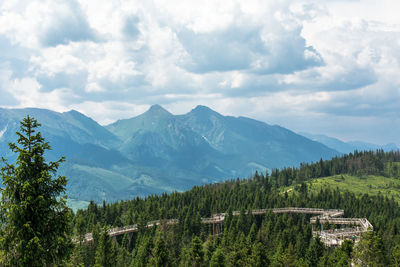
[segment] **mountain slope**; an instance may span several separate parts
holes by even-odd
[[[67,176],[69,180],[67,189],[69,197],[76,200],[91,200],[100,201],[104,199],[111,201],[167,191],[187,189],[195,185],[231,178],[246,177],[257,170],[262,171],[273,168],[298,164],[305,161],[313,161],[338,155],[338,152],[279,126],[273,126],[247,118],[224,116],[204,106],[198,106],[187,114],[175,116],[156,104],[146,112],[136,117],[118,121],[105,127],[75,110],[62,113],[41,109],[0,109],[0,155],[15,161],[15,155],[9,152],[7,142],[15,142],[16,138],[15,132],[19,130],[19,121],[28,114],[36,118],[42,125],[40,130],[53,149],[45,155],[50,161],[66,155],[67,161],[60,167],[60,174]]]
[[[263,170],[290,165],[296,165],[304,161],[314,161],[323,158],[331,158],[339,153],[319,143],[315,142],[279,126],[273,126],[249,118],[224,116],[204,106],[198,106],[187,114],[175,116],[157,105],[151,107],[147,112],[134,118],[117,121],[106,128],[124,140],[119,150],[133,160],[149,166],[154,166],[184,169],[194,171],[206,180],[218,180],[222,178],[243,177],[247,176],[256,170]]]
[[[62,156],[66,156],[67,162],[61,165],[59,172],[60,175],[65,175],[69,180],[67,187],[67,193],[71,199],[102,201],[100,199],[118,200],[119,192],[99,178],[103,177],[98,173],[102,172],[111,185],[125,184],[126,178],[121,176],[119,169],[133,164],[130,160],[125,157],[118,151],[112,148],[118,146],[119,139],[103,127],[93,120],[76,111],[61,113],[48,110],[27,108],[29,109],[0,109],[0,128],[3,134],[0,139],[0,155],[8,158],[10,162],[14,162],[17,155],[9,151],[8,142],[16,142],[16,136],[15,132],[19,130],[19,123],[22,118],[29,114],[38,120],[42,125],[39,129],[50,144],[53,149],[45,153],[48,160],[56,160]],[[94,170],[92,169],[100,170],[96,172],[83,170]],[[132,178],[129,184],[135,182]]]
[[[314,142],[280,126],[272,126],[262,122],[243,117],[239,117],[223,116],[204,106],[198,106],[187,114],[181,117],[185,124],[200,135],[201,135],[216,149],[224,154],[239,156],[242,164],[246,162],[249,164],[253,163],[262,165],[268,168],[296,165],[304,161],[313,161],[323,158],[330,158],[338,153],[316,142]]]
[[[68,139],[80,144],[90,143],[97,144],[104,147],[110,148],[115,145],[120,141],[116,137],[103,127],[93,120],[78,112],[73,110],[68,112],[60,113],[44,109],[30,108],[24,109],[0,109],[0,128],[7,128],[7,137],[3,138],[10,140],[14,135],[15,131],[19,129],[19,121],[28,114],[38,119],[42,125],[41,130],[51,136],[55,136]]]
[[[157,105],[150,108],[147,112],[131,119],[121,120],[106,127],[112,132],[123,140],[119,149],[126,156],[133,161],[141,165],[162,171],[158,176],[150,175],[158,180],[167,181],[174,184],[180,190],[189,188],[195,184],[195,181],[209,181],[214,178],[220,179],[230,174],[226,171],[222,171],[214,167],[212,159],[219,158],[223,160],[224,156],[216,150],[212,148],[202,136],[191,130],[184,122],[161,107]]]

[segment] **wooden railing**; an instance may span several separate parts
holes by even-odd
[[[112,228],[108,230],[107,231],[108,235],[112,237],[129,233],[133,232],[137,232],[139,228],[137,224],[126,226]],[[161,222],[160,220],[154,220],[146,223],[145,228],[151,228],[162,223]],[[176,219],[167,219],[169,220],[165,220],[166,225],[169,225],[176,224],[180,221]],[[92,233],[89,233],[85,235],[85,239],[88,243],[89,242],[93,241],[93,237]]]
[[[316,224],[318,220],[320,224],[326,223],[340,225],[356,225],[359,227],[331,230],[312,231],[314,236],[320,236],[325,245],[330,246],[340,244],[344,238],[357,236],[359,237],[362,233],[373,230],[372,224],[365,218],[336,218],[344,215],[344,210],[338,209],[301,208],[297,207],[284,207],[286,208],[262,209],[257,209],[250,211],[254,215],[261,215],[270,212],[279,214],[282,213],[293,213],[318,215],[310,218],[310,224]],[[201,218],[201,222],[204,224],[212,224],[213,228],[213,234],[219,234],[222,230],[222,224],[226,218],[226,213],[218,213],[209,218]],[[112,228],[107,231],[110,236],[112,237],[138,231],[139,228],[137,224],[132,225]],[[155,221],[150,221],[143,227],[150,228],[161,224],[161,220],[153,220]],[[163,220],[166,225],[171,225],[176,224],[180,221],[176,219]],[[84,238],[87,243],[93,241],[93,237],[92,233],[87,233]],[[240,215],[240,211],[233,211],[231,215],[236,216]],[[246,215],[249,211],[245,211]]]
[[[264,214],[268,212],[279,213],[290,213],[311,214],[320,214],[324,217],[336,217],[344,215],[344,210],[334,209],[329,209],[309,208],[287,207],[285,208],[263,209],[256,209],[251,211],[253,215],[260,215]],[[202,223],[209,224],[215,223],[219,223],[225,219],[226,213],[219,213],[214,215],[210,218],[202,218]],[[232,214],[234,217],[240,215],[240,211],[233,211]],[[249,213],[245,210],[245,214]]]

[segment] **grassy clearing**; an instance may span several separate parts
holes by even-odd
[[[370,195],[376,195],[381,194],[385,196],[392,197],[400,204],[400,179],[388,177],[369,175],[364,176],[360,177],[348,175],[337,175],[335,176],[326,177],[310,180],[312,181],[307,182],[309,190],[316,192],[329,186],[329,187],[333,189],[337,187],[342,191],[350,191],[360,196],[366,193]],[[286,191],[290,189],[290,186],[284,190]]]

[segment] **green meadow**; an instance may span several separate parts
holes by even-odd
[[[375,195],[381,194],[390,198],[393,197],[400,204],[400,179],[397,178],[380,176],[370,175],[360,176],[362,177],[348,175],[344,174],[345,175],[338,175],[320,178],[313,179],[307,182],[308,188],[311,192],[318,192],[322,189],[329,187],[332,189],[339,188],[340,191],[344,191],[348,190],[360,196],[364,194]],[[287,187],[285,191],[289,191],[292,187]]]

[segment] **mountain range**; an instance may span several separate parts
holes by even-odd
[[[319,142],[325,145],[342,153],[347,154],[355,151],[356,150],[361,151],[370,150],[374,151],[378,149],[382,149],[386,151],[398,150],[399,148],[394,143],[390,143],[383,145],[374,144],[360,141],[353,141],[345,142],[335,138],[324,135],[318,134],[313,134],[301,132],[300,134],[314,141]]]
[[[45,156],[50,160],[55,160],[62,156],[66,156],[67,160],[60,168],[59,173],[68,177],[67,193],[70,199],[76,202],[94,200],[98,202],[102,200],[113,201],[158,193],[185,190],[193,186],[238,177],[247,177],[256,171],[263,171],[286,166],[295,166],[302,162],[307,162],[331,158],[342,153],[334,149],[279,126],[266,123],[243,117],[224,116],[204,106],[198,106],[185,115],[174,115],[158,105],[153,105],[147,112],[133,118],[120,120],[105,127],[90,118],[74,110],[62,113],[37,108],[15,109],[0,109],[0,154],[11,162],[15,161],[15,155],[8,150],[8,143],[17,141],[15,132],[19,130],[19,121],[28,114],[37,119],[42,124],[40,131],[53,148]]]

